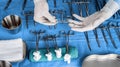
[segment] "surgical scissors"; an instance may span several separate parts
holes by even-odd
[[[55,44],[55,48],[58,49],[60,49],[58,47],[56,37],[57,39],[57,35],[56,34],[52,36],[53,40]]]
[[[29,24],[28,23],[29,16],[33,15],[34,13],[31,11],[24,11],[23,14],[25,16],[26,22],[26,27],[28,30],[29,25],[28,27]],[[34,25],[35,27],[35,23],[34,21]]]
[[[99,48],[100,46],[100,44],[97,31],[96,29],[94,30],[93,31],[95,36],[98,46]]]
[[[85,32],[84,33],[88,46],[89,50],[91,51],[92,50],[90,44],[89,37],[88,39],[88,34],[89,33]]]
[[[108,33],[108,34],[110,37],[112,43],[115,49],[116,48],[117,50],[117,47],[115,43],[111,34],[110,27],[108,23],[108,27],[105,28],[105,29]]]
[[[102,33],[104,39],[106,43],[107,45],[108,43],[107,38],[104,31],[105,27],[101,24],[99,27]]]
[[[60,34],[64,35],[66,40],[66,54],[69,54],[69,49],[70,51],[69,46],[69,36],[74,35],[74,31],[73,33],[71,30],[67,32],[63,31],[60,31]]]
[[[113,24],[114,23],[110,22],[109,25],[111,28],[114,28],[114,30],[116,33],[119,40],[120,42],[120,34],[117,28],[118,28],[117,25]]]
[[[48,35],[47,37],[43,37],[43,38],[46,48],[48,54],[50,52],[48,42]]]
[[[39,43],[41,36],[41,34],[45,33],[45,30],[33,31],[31,30],[30,32],[34,34],[35,36],[36,34],[36,51],[38,51]]]

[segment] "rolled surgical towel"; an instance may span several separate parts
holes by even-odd
[[[26,54],[26,48],[25,44],[21,38],[17,38],[19,39],[7,40],[1,40],[0,43],[0,60],[3,60],[11,62],[15,62],[23,60]]]

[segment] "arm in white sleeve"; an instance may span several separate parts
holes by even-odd
[[[76,31],[81,32],[89,31],[94,29],[104,22],[105,21],[107,20],[117,12],[120,8],[120,0],[109,0],[106,4],[101,10],[96,12],[93,14],[89,16],[84,18],[85,17],[81,17],[75,14],[72,15],[77,18],[79,20],[81,20],[79,22],[74,20],[71,20],[71,19],[67,21],[70,22],[69,25],[70,26],[72,30]]]

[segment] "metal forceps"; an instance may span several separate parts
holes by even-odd
[[[68,4],[68,5],[70,12],[70,16],[66,16],[69,18],[74,19],[73,15],[72,17],[73,12],[72,3],[73,3],[72,0],[65,0],[62,2]]]
[[[97,31],[96,29],[94,30],[93,31],[95,36],[98,46],[99,48],[100,46],[100,44]]]
[[[58,49],[60,49],[58,47],[56,37],[57,39],[57,35],[56,34],[52,36],[53,40],[55,44],[55,48]]]
[[[100,29],[102,33],[104,39],[106,43],[107,45],[108,43],[104,30],[106,28],[102,25],[100,25]]]
[[[84,33],[88,46],[89,50],[91,51],[92,50],[90,44],[89,37],[88,39],[88,34],[89,33],[85,32]]]
[[[115,49],[116,48],[117,50],[117,47],[114,41],[110,31],[110,28],[109,23],[107,28],[105,28],[108,33],[108,34],[110,37],[112,43]]]
[[[57,6],[56,2],[57,4],[56,0],[52,0],[54,1],[54,8],[58,7]]]
[[[98,39],[98,34],[96,29],[94,30],[93,31],[93,32],[95,36],[98,46],[99,47],[100,47],[100,43]],[[86,6],[86,15],[89,16],[88,7],[87,3],[85,6]],[[85,0],[85,1],[86,1],[87,0]]]
[[[116,33],[119,40],[120,42],[120,33],[117,28],[119,27],[117,25],[112,23],[111,21],[109,24],[109,25],[112,29],[113,27],[115,32]]]
[[[23,0],[22,10],[24,10],[25,6],[26,6],[27,0]]]
[[[89,42],[88,34],[89,33],[85,32],[84,33],[87,43],[89,49],[91,52],[90,40]],[[81,16],[82,16],[82,6],[79,2],[78,5],[78,7],[80,15]],[[87,6],[88,7],[86,4],[86,8],[87,11]],[[89,13],[86,11],[87,14]],[[81,0],[83,1],[85,0]],[[80,6],[81,8],[79,8]],[[77,1],[78,1],[79,0],[77,0]]]
[[[5,11],[9,6],[11,4],[12,0],[8,0],[8,1],[5,7],[4,8]]]
[[[66,32],[64,31],[60,31],[60,34],[64,35],[66,40],[66,46],[65,44],[66,48],[66,54],[69,54],[69,49],[70,51],[69,46],[69,36],[74,35],[74,32],[70,31]]]
[[[23,14],[25,16],[26,22],[26,27],[28,30],[29,26],[28,27],[29,23],[28,25],[29,16],[30,16],[34,14],[32,11],[24,11]],[[35,27],[35,23],[34,21],[34,25]]]
[[[43,40],[44,40],[47,52],[48,54],[50,52],[49,47],[48,40],[48,36],[44,37],[43,36]]]
[[[88,3],[83,3],[85,4],[86,14],[88,17],[89,15],[88,5],[89,1]],[[82,0],[83,2],[87,2],[87,0]]]
[[[40,30],[38,31],[29,31],[32,33],[35,35],[36,35],[36,51],[38,51],[39,43],[41,37],[41,33],[42,34],[46,32],[44,30]]]

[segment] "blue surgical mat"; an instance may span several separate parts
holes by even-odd
[[[108,34],[109,33],[105,30],[103,30],[104,33],[108,42],[108,44],[106,44],[101,28],[98,27],[96,30],[98,35],[99,35],[98,38],[100,42],[100,47],[98,47],[98,44],[95,37],[94,31],[90,31],[86,33],[72,31],[74,32],[74,35],[69,37],[69,46],[77,47],[79,55],[78,58],[74,59],[72,59],[70,64],[68,64],[62,60],[58,61],[38,62],[30,62],[29,57],[29,51],[33,49],[35,49],[35,35],[31,34],[30,31],[33,30],[45,30],[46,32],[45,34],[53,35],[54,34],[59,34],[60,31],[68,31],[71,29],[68,24],[67,19],[73,18],[71,19],[77,20],[72,15],[72,14],[76,14],[80,15],[80,11],[82,11],[83,18],[87,16],[85,6],[84,8],[85,4],[83,3],[79,4],[74,2],[82,2],[82,0],[51,0],[47,0],[49,5],[49,10],[52,15],[56,16],[57,20],[58,20],[58,24],[56,25],[56,29],[52,26],[51,28],[47,26],[41,25],[43,24],[36,23],[34,27],[34,23],[33,16],[34,9],[34,5],[33,0],[27,0],[26,6],[25,6],[24,10],[22,10],[23,0],[12,0],[11,4],[9,6],[5,11],[4,8],[6,4],[7,4],[8,0],[0,0],[0,40],[6,40],[11,39],[22,38],[25,42],[27,46],[27,52],[26,57],[23,61],[19,62],[12,63],[13,67],[81,67],[82,65],[82,63],[85,58],[86,57],[93,54],[109,54],[111,53],[120,54],[120,42],[114,28],[110,28],[110,33],[117,47],[117,49],[115,48],[114,47],[110,37]],[[8,15],[16,15],[20,16],[22,23],[22,27],[19,33],[15,34],[12,33],[7,31],[8,30],[4,29],[1,22],[3,18],[7,16]],[[84,0],[86,1],[88,5],[88,9],[89,15],[90,15],[101,9],[107,2],[107,0]],[[101,24],[107,27],[109,22],[110,23],[116,24],[120,22],[120,11],[118,11],[115,15],[108,20]],[[57,38],[58,47],[64,47],[66,42],[64,37],[62,36],[61,36]],[[26,17],[24,14],[31,11],[32,14],[28,17],[28,30],[26,27]],[[41,39],[39,43],[39,48],[46,48],[43,41]],[[91,47],[91,52],[88,47],[88,43],[89,41],[89,43]],[[49,45],[49,46],[54,48],[54,46],[53,44]],[[89,35],[86,38],[85,34]],[[56,1],[56,5],[55,6],[55,1]],[[120,28],[118,28],[119,30],[120,33]],[[57,13],[54,13],[55,12]],[[88,41],[87,40],[88,38]]]

